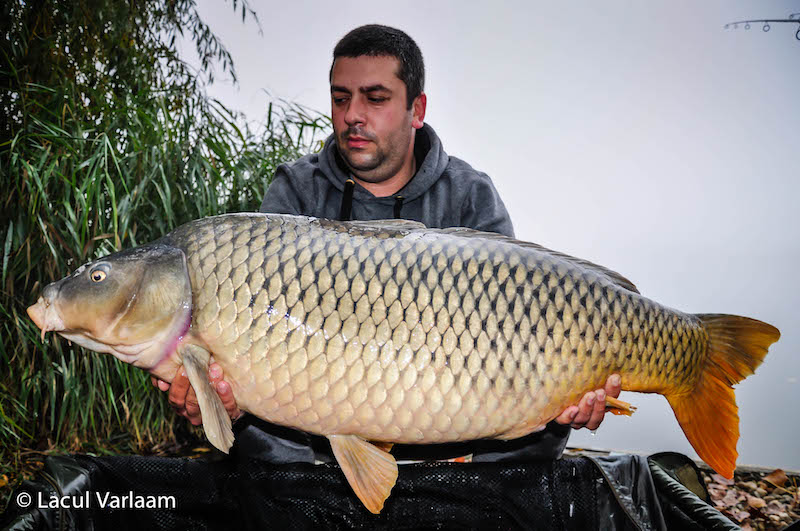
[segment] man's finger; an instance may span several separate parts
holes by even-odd
[[[185,406],[186,416],[192,421],[194,417],[198,417],[201,422],[202,418],[198,400],[193,388],[189,387],[188,391],[186,395]]]
[[[236,403],[230,384],[224,381],[222,368],[216,363],[212,363],[209,367],[208,375],[210,383],[214,386],[223,403],[226,410],[231,419],[236,420],[242,415]]]
[[[169,402],[177,410],[183,409],[186,401],[187,392],[190,386],[189,381],[184,369],[182,368],[178,371],[177,371],[169,390]]]
[[[554,420],[561,425],[570,425],[578,411],[577,406],[570,406],[560,415]]]
[[[584,426],[589,421],[596,399],[595,392],[587,392],[581,400],[578,406],[578,412],[572,422],[572,427],[578,429]]]
[[[153,386],[161,390],[162,391],[166,391],[170,388],[170,384],[164,381],[153,376],[151,376],[151,382]]]
[[[229,416],[234,420],[238,419],[242,415],[237,405],[230,386],[226,381],[221,381],[216,384],[216,389]]]
[[[209,367],[208,372],[208,376],[209,382],[213,385],[222,380],[223,374],[222,370],[220,365],[216,363],[212,363]]]
[[[605,391],[606,395],[614,398],[618,398],[620,394],[621,390],[621,377],[617,374],[613,374],[607,379],[605,387]]]
[[[595,392],[596,398],[588,420],[585,427],[591,430],[595,430],[598,428],[604,417],[605,411],[605,391],[601,389]]]

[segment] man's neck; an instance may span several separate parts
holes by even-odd
[[[395,175],[384,181],[376,183],[365,181],[353,175],[354,180],[376,197],[388,197],[394,195],[403,188],[412,178],[416,172],[416,161],[412,151],[412,156]]]

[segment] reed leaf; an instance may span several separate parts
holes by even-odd
[[[329,118],[296,104],[278,100],[271,102],[262,125],[250,126],[242,116],[205,95],[216,68],[235,76],[230,55],[197,15],[193,0],[139,2],[111,0],[39,1],[12,0],[0,6],[0,52],[10,60],[1,65],[0,107],[10,119],[0,125],[0,238],[2,257],[0,308],[0,475],[19,464],[22,447],[42,451],[145,452],[171,441],[186,428],[186,421],[174,417],[164,394],[153,388],[147,374],[106,355],[88,352],[54,336],[43,338],[24,312],[45,285],[60,278],[87,261],[115,251],[151,241],[189,220],[228,212],[257,210],[276,165],[318,149],[330,129]],[[202,67],[193,71],[178,55],[174,42],[185,34],[197,47]],[[233,6],[255,20],[254,14],[244,1]]]

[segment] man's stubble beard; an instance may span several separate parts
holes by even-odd
[[[380,183],[392,177],[398,173],[404,164],[404,159],[413,131],[404,136],[401,130],[397,136],[389,138],[387,142],[389,150],[384,150],[375,140],[375,135],[367,134],[360,128],[349,128],[337,137],[337,150],[353,175],[364,181],[372,183]],[[350,158],[349,153],[340,147],[345,143],[348,135],[365,137],[375,145],[375,152],[369,159],[359,164]],[[396,151],[390,149],[398,145],[402,147]]]

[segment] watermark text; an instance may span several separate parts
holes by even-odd
[[[46,494],[38,491],[35,496],[25,492],[19,493],[16,497],[17,505],[22,509],[34,506],[39,509],[88,509],[92,508],[107,509],[176,509],[176,497],[171,495],[143,495],[130,491],[126,493],[118,493],[90,491],[77,494],[61,495],[54,493]]]

